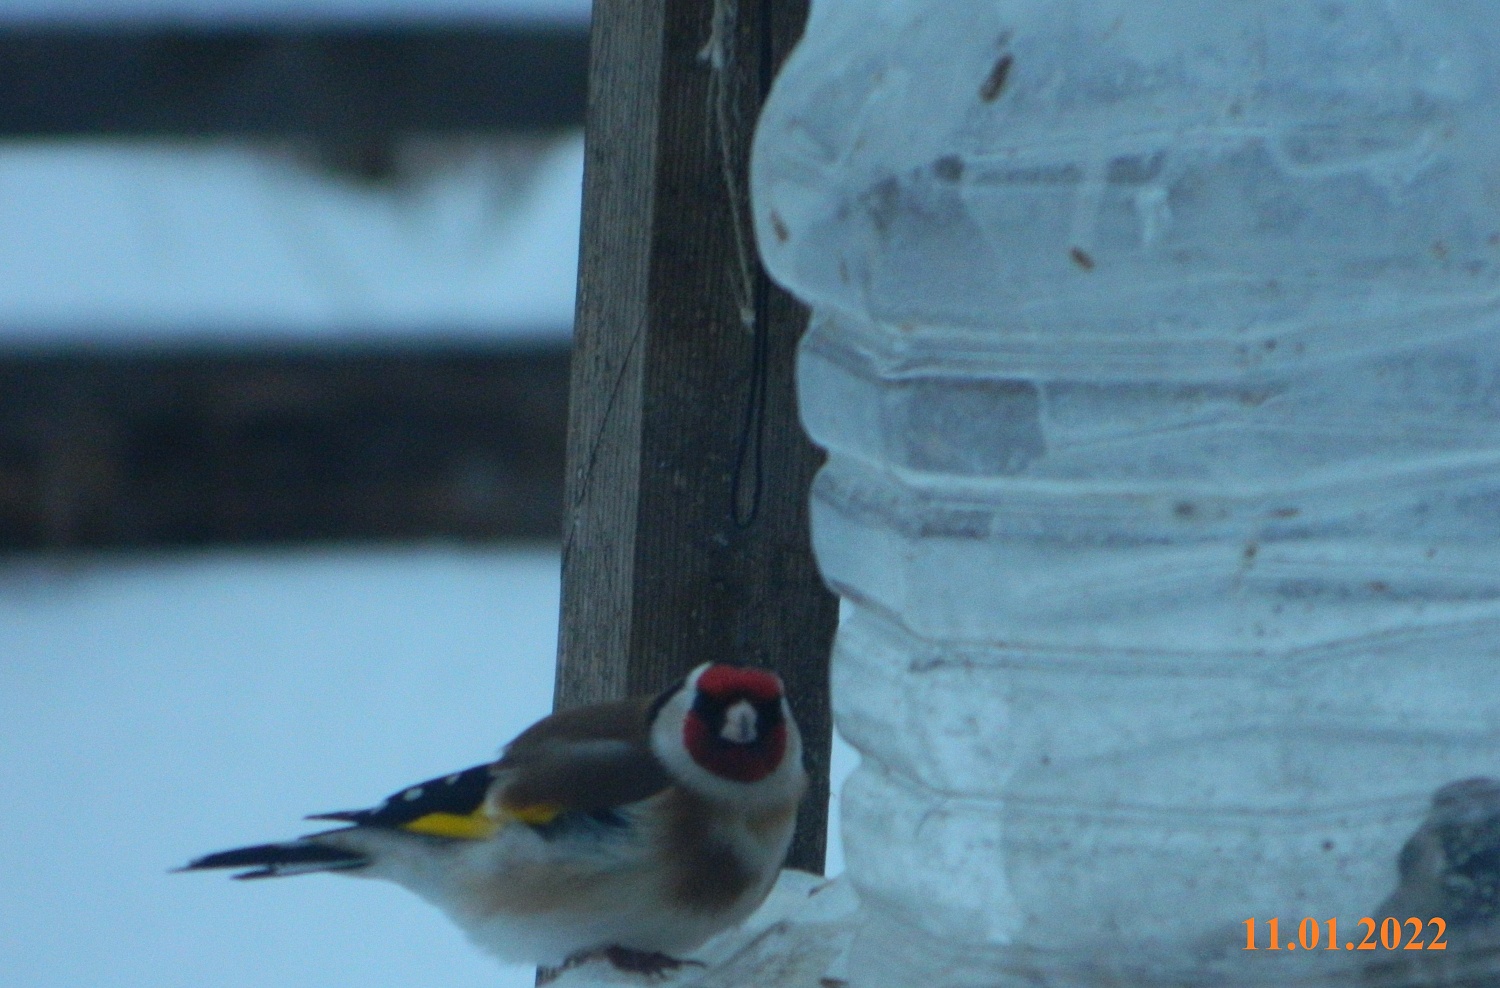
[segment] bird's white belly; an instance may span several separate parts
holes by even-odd
[[[528,914],[499,912],[486,916],[453,917],[478,947],[503,959],[534,961],[551,967],[579,952],[614,945],[641,951],[680,955],[695,948],[726,926],[724,913],[705,915],[674,910],[664,903],[659,885],[643,876],[633,874],[615,876],[595,886],[596,893],[547,911]]]
[[[377,851],[374,865],[349,874],[394,881],[443,910],[478,947],[504,960],[551,965],[579,952],[612,945],[671,954],[689,951],[755,909],[765,891],[754,887],[730,909],[699,913],[671,907],[663,883],[664,872],[649,836],[626,828],[596,840],[548,840],[526,825],[511,825],[489,840],[456,842],[415,840],[409,835],[370,831],[350,832],[346,843]]]

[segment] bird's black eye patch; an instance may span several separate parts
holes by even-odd
[[[662,709],[670,699],[686,686],[687,677],[683,676],[665,689],[653,700],[648,708],[646,720],[648,727],[654,724]]]

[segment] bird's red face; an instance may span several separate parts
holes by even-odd
[[[735,782],[754,783],[770,775],[781,765],[787,750],[787,729],[783,706],[783,688],[779,677],[763,670],[713,664],[698,677],[692,704],[683,724],[683,743],[695,762],[712,773]]]

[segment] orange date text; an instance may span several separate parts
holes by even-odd
[[[1356,924],[1360,932],[1356,936],[1340,941],[1337,917],[1321,921],[1307,916],[1283,934],[1278,917],[1262,921],[1252,918],[1245,920],[1246,932],[1245,950],[1377,950],[1445,950],[1446,921],[1437,917],[1427,919],[1386,917],[1378,921],[1369,917],[1361,918]]]

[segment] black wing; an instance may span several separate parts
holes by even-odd
[[[371,809],[314,814],[307,819],[342,821],[358,825],[434,833],[439,836],[481,836],[480,834],[441,833],[443,822],[451,825],[448,829],[464,829],[456,820],[474,820],[483,808],[490,787],[495,781],[492,763],[486,763],[449,775],[432,779],[403,789]]]

